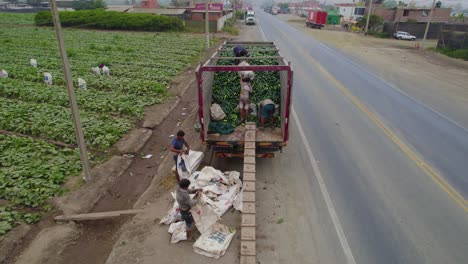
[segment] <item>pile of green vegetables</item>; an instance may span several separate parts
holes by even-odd
[[[230,134],[234,128],[240,125],[239,112],[238,106],[239,102],[240,84],[240,78],[238,72],[216,72],[214,78],[212,102],[220,105],[226,115],[226,119],[219,121],[210,121],[210,133]],[[250,97],[250,102],[256,104],[265,99],[271,99],[275,104],[280,105],[281,97],[281,89],[279,72],[275,71],[257,71],[252,82],[252,93]],[[257,46],[252,47],[245,47],[250,50],[249,65],[278,65],[278,59],[256,59],[254,57],[279,56],[277,51],[254,51],[257,50],[265,50],[265,47]],[[234,65],[234,59],[219,59],[217,65]],[[220,52],[220,57],[233,57],[232,51]],[[250,114],[247,121],[255,122],[259,122],[257,115]],[[277,117],[275,126],[280,127],[280,121]]]

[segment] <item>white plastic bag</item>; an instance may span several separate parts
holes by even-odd
[[[249,109],[250,115],[257,116],[257,105],[253,103],[252,102],[249,106]]]
[[[91,67],[91,71],[93,74],[100,75],[100,71],[99,67]]]
[[[44,81],[47,85],[51,85],[53,84],[52,80],[52,76],[51,74],[46,72],[45,74],[44,72]]]
[[[180,241],[185,240],[187,239],[186,226],[185,221],[178,221],[180,222],[172,223],[170,226],[168,232],[172,234],[171,239],[171,243],[173,243],[174,244],[179,242]]]
[[[201,162],[203,155],[203,153],[199,151],[190,151],[189,155],[188,156],[184,154],[180,155],[178,155],[177,164],[177,168],[179,176],[181,179],[185,179],[190,177],[192,173],[196,170]]]
[[[78,78],[78,85],[79,89],[85,90],[87,89],[87,85],[84,79],[80,78]]]
[[[1,72],[0,70],[0,78],[8,78],[8,72],[6,70],[2,70]]]
[[[109,76],[110,74],[110,70],[107,66],[103,66],[102,70],[103,74]]]
[[[214,223],[208,231],[201,235],[199,239],[194,243],[193,248],[195,252],[199,254],[217,259],[225,254],[236,232],[234,229],[231,234],[230,228],[226,226],[219,223]]]
[[[37,60],[35,59],[30,59],[30,65],[35,68],[37,68]]]
[[[238,72],[242,79],[243,78],[250,77],[251,82],[254,79],[255,75],[253,71],[240,71]],[[250,66],[250,64],[245,61],[243,61],[238,65],[241,66]]]
[[[169,225],[181,219],[181,216],[179,208],[177,201],[175,201],[173,206],[163,218],[161,219],[160,224],[164,224]]]
[[[211,227],[211,226],[217,222],[220,218],[208,204],[207,204],[203,202],[207,200],[210,199],[203,194],[200,198],[200,203],[193,207],[191,211],[194,219],[195,224],[197,228],[201,234],[205,234]]]
[[[212,104],[211,108],[210,106],[211,114],[211,119],[216,121],[223,120],[226,116],[226,115],[219,104]]]

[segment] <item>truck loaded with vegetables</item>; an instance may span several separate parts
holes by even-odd
[[[290,105],[293,73],[289,63],[284,60],[273,42],[239,42],[229,41],[224,43],[211,58],[197,69],[197,76],[199,92],[199,115],[202,141],[214,150],[217,156],[229,157],[242,156],[245,127],[239,118],[239,109],[240,79],[239,72],[248,71],[253,71],[255,76],[251,84],[252,92],[250,96],[250,113],[247,121],[259,123],[258,104],[265,99],[271,99],[275,105],[274,127],[263,130],[258,130],[256,138],[257,152],[258,157],[273,157],[273,153],[286,145],[289,136],[288,131]],[[240,44],[249,51],[248,66],[234,65],[233,48]]]

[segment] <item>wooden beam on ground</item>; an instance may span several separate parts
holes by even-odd
[[[147,210],[141,209],[134,209],[130,210],[125,210],[115,211],[103,212],[91,213],[83,214],[61,215],[54,218],[54,220],[59,221],[78,221],[97,220],[111,218],[126,215],[133,215],[145,212]]]

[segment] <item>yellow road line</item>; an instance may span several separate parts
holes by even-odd
[[[398,146],[424,173],[428,176],[458,204],[463,208],[465,212],[468,212],[468,201],[460,194],[441,176],[401,140],[373,113],[366,108],[351,92],[324,68],[313,58],[310,55],[304,58],[307,59],[317,67],[325,76],[328,79],[332,82],[363,112]],[[298,51],[301,51],[304,55],[308,52],[294,42],[289,42],[290,45],[294,45]],[[273,25],[272,25],[279,33],[288,38],[280,29]]]
[[[399,147],[413,162],[443,190],[457,203],[466,211],[468,211],[467,200],[460,194],[441,176],[401,140],[373,113],[366,108],[348,89],[335,78],[314,59],[310,58],[317,68],[331,81],[363,112]]]

